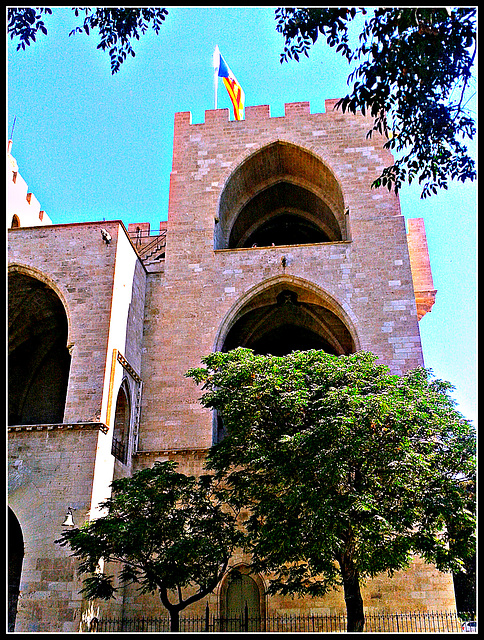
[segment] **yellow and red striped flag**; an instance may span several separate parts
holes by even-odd
[[[215,78],[215,108],[217,108],[217,81],[219,77],[222,79],[226,88],[233,106],[235,120],[242,120],[244,116],[245,93],[220,53],[218,46],[216,46],[213,59],[214,60]]]

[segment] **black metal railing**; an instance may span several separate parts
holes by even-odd
[[[342,614],[269,615],[262,618],[248,616],[247,611],[236,617],[224,618],[208,613],[208,609],[205,616],[180,616],[179,632],[334,632],[346,632],[346,616]],[[412,612],[410,613],[365,613],[365,632],[394,632],[399,633],[440,632],[461,632],[464,616],[453,612]],[[135,618],[109,618],[91,621],[90,630],[100,632],[170,632],[170,621],[168,617],[137,617]]]
[[[154,234],[146,230],[133,231],[129,232],[129,235],[138,252],[138,254],[143,261],[148,259],[155,254],[160,254],[156,257],[164,257],[164,255],[166,244],[166,229],[162,229]]]
[[[166,231],[163,231],[152,239],[148,244],[142,245],[138,251],[141,258],[146,258],[152,255],[153,253],[164,250],[166,245]]]

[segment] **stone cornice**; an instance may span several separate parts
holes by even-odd
[[[99,430],[106,434],[109,428],[104,423],[98,422],[81,422],[79,423],[67,423],[45,424],[23,425],[18,425],[8,426],[8,433],[27,432],[50,431],[60,431]]]

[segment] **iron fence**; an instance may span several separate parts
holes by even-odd
[[[346,631],[346,616],[325,614],[275,615],[255,618],[243,614],[239,617],[221,618],[207,612],[204,616],[180,616],[179,628],[180,632],[303,632],[314,632],[333,633]],[[411,613],[365,613],[365,632],[433,633],[461,632],[462,620],[456,612],[413,612]],[[168,617],[137,617],[133,618],[94,619],[91,623],[90,630],[100,632],[170,632],[170,621]]]

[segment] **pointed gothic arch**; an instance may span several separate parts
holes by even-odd
[[[294,276],[276,276],[257,285],[251,289],[235,303],[226,315],[220,326],[213,347],[213,351],[228,351],[240,346],[253,349],[255,353],[282,356],[296,350],[318,349],[334,355],[348,355],[360,350],[360,342],[350,312],[344,309],[335,299],[313,283]],[[225,435],[224,426],[216,410],[212,416],[212,443],[220,442]]]
[[[9,270],[8,286],[9,353],[8,358],[8,425],[63,423],[71,358],[68,345],[69,326],[64,304],[56,291],[44,280],[38,279],[35,275],[18,268]]]
[[[348,235],[343,194],[340,185],[333,172],[323,160],[310,151],[292,143],[279,140],[264,146],[245,159],[232,173],[226,181],[219,200],[214,242],[215,249],[221,249],[260,246],[305,244],[346,240]]]
[[[360,349],[360,343],[350,311],[345,309],[330,295],[318,286],[304,279],[292,276],[275,276],[253,287],[233,305],[221,323],[214,345],[214,351],[227,351],[238,346],[253,348],[256,352],[283,355],[293,350],[304,350],[308,348],[318,348],[337,355],[350,354]],[[271,347],[285,341],[277,349],[277,353],[271,352]]]
[[[224,577],[219,587],[219,608],[222,627],[224,631],[231,632],[247,631],[252,632],[263,631],[266,613],[265,586],[261,577],[257,574],[251,573],[248,566],[242,563],[232,568]]]
[[[129,387],[127,380],[125,378],[119,389],[116,402],[114,419],[114,423],[112,447],[112,455],[118,460],[124,464],[128,462],[128,454],[131,424],[131,407]]]

